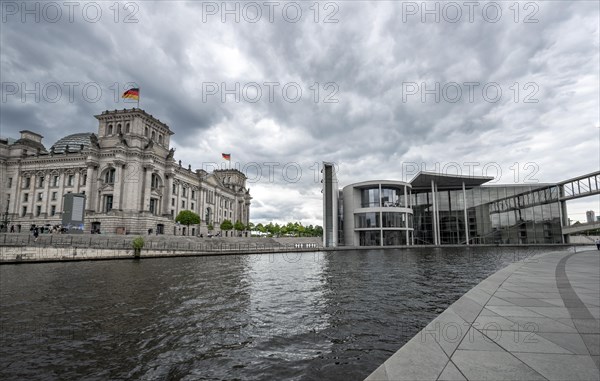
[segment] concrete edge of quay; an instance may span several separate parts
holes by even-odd
[[[260,254],[287,254],[320,252],[321,248],[306,247],[302,248],[298,247],[277,247],[246,250],[195,251],[171,249],[142,249],[139,259],[135,257],[133,248],[129,249],[112,249],[92,248],[70,247],[53,247],[31,246],[25,247],[21,246],[9,247],[4,246],[0,248],[0,265],[9,264],[41,263],[48,262],[61,262],[107,260],[147,259],[158,258],[193,257],[224,256],[228,256]]]
[[[388,249],[404,249],[413,250],[437,248],[468,248],[475,249],[479,247],[496,247],[522,249],[530,247],[573,247],[576,252],[579,246],[587,246],[582,244],[543,244],[521,245],[479,245],[475,246],[455,245],[439,245],[435,246],[429,245],[396,246],[382,247],[378,246],[366,247],[341,246],[337,247],[324,247],[310,243],[299,243],[280,246],[268,246],[255,248],[196,250],[172,248],[166,249],[142,249],[139,259],[200,256],[215,256],[236,255],[306,253],[348,251],[372,251]],[[11,264],[71,261],[100,260],[112,260],[135,259],[133,248],[101,248],[74,246],[59,246],[61,247],[39,245],[35,246],[0,246],[0,264]]]
[[[488,277],[467,292],[429,323],[368,376],[364,381],[384,381],[399,380],[422,381],[503,379],[510,380],[599,380],[600,374],[600,254],[595,248],[585,250],[553,251],[537,254],[521,261],[512,263]]]

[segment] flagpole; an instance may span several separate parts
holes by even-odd
[[[140,100],[141,90],[138,86],[138,95],[137,104],[137,108],[140,109],[139,102],[140,104]]]

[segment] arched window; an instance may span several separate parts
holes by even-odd
[[[120,123],[118,124],[117,125],[117,134],[121,134],[122,132],[122,127]]]
[[[113,184],[115,180],[115,169],[113,168],[108,169],[105,174],[105,179],[104,179],[106,184]]]
[[[113,133],[113,127],[111,123],[109,126],[108,124],[108,130],[107,135],[112,135]]]
[[[126,123],[126,133],[129,133],[130,131],[130,123]]]
[[[163,144],[163,136],[161,133],[159,136],[159,143],[162,144]]]
[[[155,140],[156,135],[154,130],[153,132],[152,130],[151,136],[151,140]]]
[[[149,135],[149,130],[147,126],[146,125],[144,132],[144,134],[147,138]]]
[[[211,216],[211,208],[209,207],[207,208],[206,209],[205,216],[205,220],[207,224],[210,224],[211,222],[210,218]]]
[[[158,175],[156,174],[152,174],[151,179],[151,188],[154,189],[158,188],[160,185],[160,179]]]

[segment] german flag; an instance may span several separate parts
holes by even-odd
[[[123,93],[122,98],[129,99],[139,100],[139,88],[133,88],[128,90]]]
[[[229,161],[231,158],[231,154],[222,153],[222,158],[225,160]]]

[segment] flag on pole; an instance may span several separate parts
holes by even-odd
[[[230,161],[231,157],[231,154],[222,153],[222,158],[225,160]]]
[[[127,90],[123,93],[122,98],[129,99],[133,99],[139,101],[139,88],[134,88]]]

